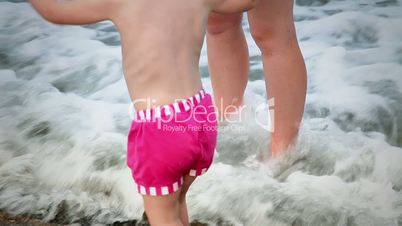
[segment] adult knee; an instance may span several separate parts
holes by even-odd
[[[293,48],[297,43],[297,39],[294,27],[293,25],[282,25],[282,27],[272,27],[261,24],[256,24],[250,27],[250,32],[253,38],[257,45],[263,53],[267,52],[271,52],[277,50],[281,51],[285,48]]]
[[[218,35],[224,33],[231,32],[235,32],[241,29],[242,14],[221,15],[215,13],[211,13],[208,20],[207,29],[207,34],[210,35]]]

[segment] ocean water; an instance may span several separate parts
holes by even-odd
[[[214,225],[256,226],[277,225],[402,226],[402,5],[400,0],[298,0],[295,15],[298,36],[308,69],[308,93],[305,114],[297,147],[285,157],[264,162],[260,160],[270,141],[267,132],[257,124],[255,119],[269,118],[267,113],[255,114],[246,111],[242,123],[222,126],[219,138],[218,152],[210,171],[196,181],[190,190],[188,199],[191,219]],[[108,22],[85,26],[57,26],[44,21],[23,1],[0,1],[0,209],[16,214],[30,214],[51,221],[68,224],[97,225],[140,219],[143,213],[141,198],[137,193],[125,161],[126,136],[130,122],[128,108],[130,102],[122,75],[119,39],[116,29]],[[244,21],[252,62],[250,81],[246,91],[246,103],[254,108],[266,101],[260,54],[249,33],[247,22]],[[211,92],[207,69],[206,51],[204,46],[200,67],[205,88]]]

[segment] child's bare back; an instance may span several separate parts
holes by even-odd
[[[136,107],[141,108],[145,107],[140,100],[145,98],[149,98],[155,100],[157,105],[171,103],[174,99],[178,99],[191,96],[201,89],[201,83],[198,68],[199,57],[205,31],[204,21],[208,14],[208,10],[205,6],[203,1],[187,1],[180,4],[173,4],[174,0],[141,0],[127,2],[126,5],[114,20],[121,34],[123,53],[125,76],[130,92],[131,98],[137,102]]]

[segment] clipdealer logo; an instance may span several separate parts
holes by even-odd
[[[193,120],[198,123],[213,122],[218,121],[217,113],[218,111],[218,105],[221,109],[219,116],[219,121],[220,121],[224,121],[232,125],[224,129],[227,130],[233,128],[237,130],[239,129],[233,125],[242,123],[244,114],[244,112],[250,108],[253,113],[252,116],[256,124],[263,129],[270,132],[274,132],[275,126],[275,99],[271,98],[266,102],[259,104],[254,107],[243,104],[239,106],[233,105],[228,105],[223,108],[222,100],[220,105],[215,104],[214,106],[206,106],[202,105],[192,106],[186,117],[177,117],[179,114],[172,113],[161,118],[150,117],[147,121],[152,122],[158,122],[158,129],[170,130],[174,132],[177,131],[196,130],[201,129],[190,124],[189,126],[193,128],[187,128],[182,125],[175,128],[170,128],[167,126],[162,124],[173,120],[174,122],[183,123]],[[147,109],[153,109],[162,107],[155,104],[156,100],[149,98],[139,99],[132,101],[129,105],[129,115],[131,120],[139,122],[145,121],[138,118],[138,113],[135,109],[135,104],[140,104],[147,107],[141,112],[146,112]],[[197,115],[203,115],[207,114],[206,117],[197,117]],[[183,99],[179,99],[174,101],[176,102],[183,101]],[[162,105],[166,107],[170,105]],[[266,117],[267,111],[269,115]]]

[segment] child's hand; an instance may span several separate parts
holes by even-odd
[[[85,24],[99,22],[99,21],[111,19],[112,15],[116,9],[117,3],[122,1],[108,0],[42,0],[30,0],[31,3],[36,10],[47,20],[54,23],[63,24]]]

